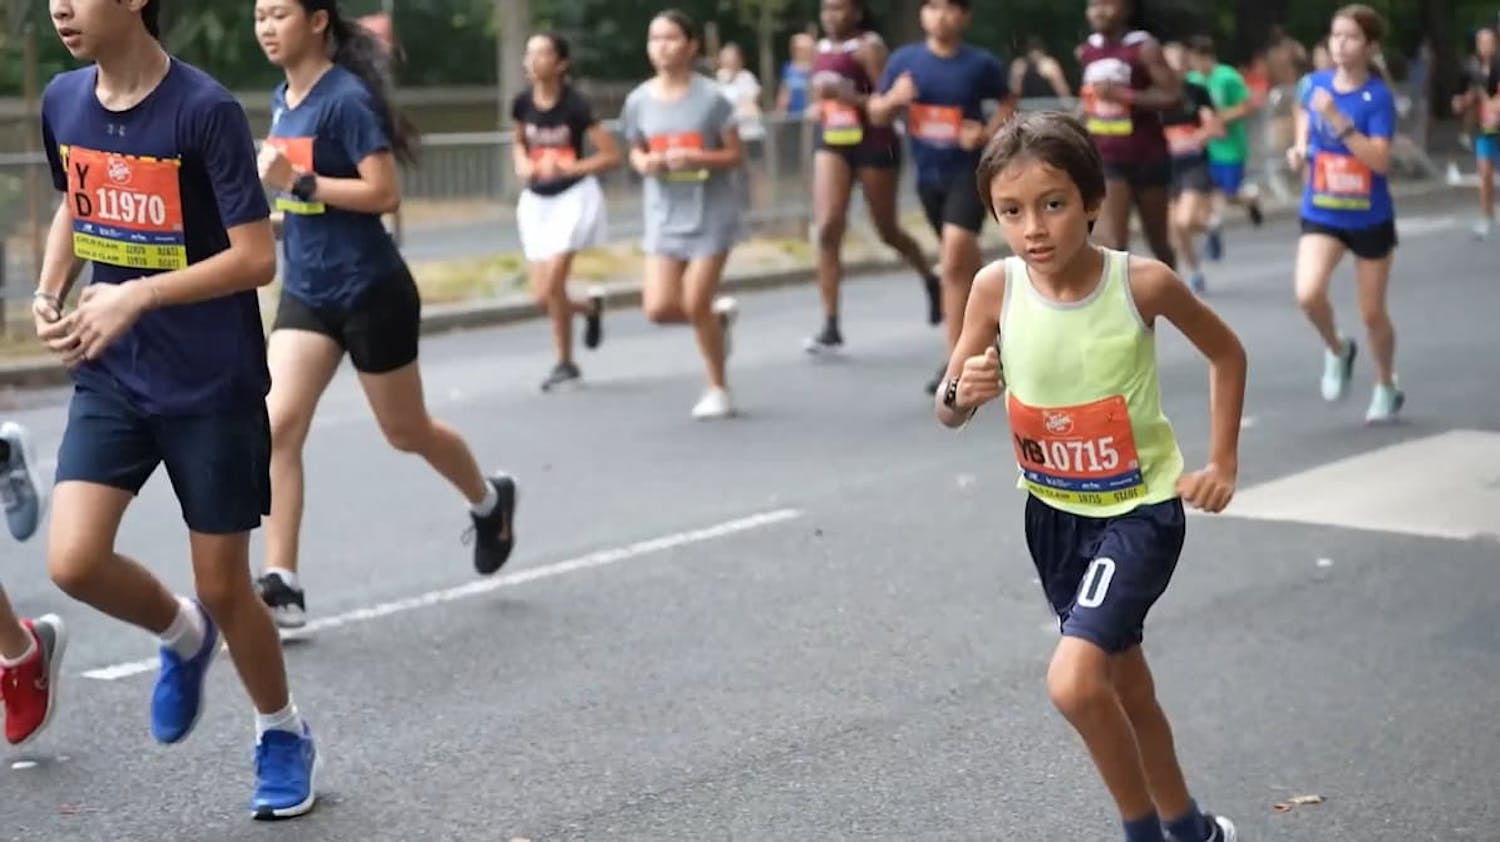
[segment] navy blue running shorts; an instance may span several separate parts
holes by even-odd
[[[229,535],[254,530],[270,510],[270,431],[263,401],[232,412],[182,416],[159,416],[143,413],[124,398],[80,385],[74,392],[58,459],[56,482],[88,482],[137,494],[160,463],[165,465],[187,527],[196,533]]]
[[[1185,540],[1185,512],[1179,499],[1144,506],[1113,518],[1094,518],[1067,513],[1029,495],[1025,513],[1025,530],[1028,546],[1049,603],[1059,619],[1062,635],[1088,640],[1110,654],[1122,653],[1142,642],[1144,621],[1150,609],[1165,591],[1174,571]]]

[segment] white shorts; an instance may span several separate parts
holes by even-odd
[[[524,254],[527,261],[536,262],[603,244],[607,241],[607,221],[603,192],[596,178],[588,177],[559,194],[550,196],[539,195],[528,189],[521,194],[517,210],[517,221]]]

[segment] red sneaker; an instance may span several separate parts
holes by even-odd
[[[0,667],[0,700],[3,704],[6,740],[13,745],[25,744],[45,729],[53,713],[57,699],[55,684],[66,643],[66,629],[61,619],[54,615],[48,615],[22,623],[35,640],[36,652],[21,664],[11,667]]]

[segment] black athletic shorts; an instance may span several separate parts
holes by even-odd
[[[1132,188],[1168,187],[1172,180],[1172,163],[1167,157],[1157,161],[1138,163],[1104,163],[1104,171],[1107,180],[1124,181]]]
[[[1207,157],[1203,155],[1173,158],[1171,164],[1171,193],[1174,197],[1186,192],[1193,192],[1206,194],[1215,191]]]
[[[977,234],[983,226],[985,211],[978,193],[976,172],[971,166],[963,166],[952,175],[947,183],[918,184],[917,190],[926,218],[940,239],[944,225],[954,225]]]
[[[1301,219],[1301,234],[1323,235],[1336,239],[1358,258],[1369,260],[1382,260],[1391,254],[1398,244],[1398,237],[1394,220],[1359,229],[1340,229],[1303,219]]]
[[[396,274],[375,284],[350,308],[330,307],[314,307],[283,291],[273,329],[305,330],[328,336],[349,354],[352,365],[361,373],[378,374],[393,371],[417,360],[421,312],[420,295],[409,270],[403,265]]]
[[[899,143],[883,144],[873,144],[865,142],[851,145],[828,145],[818,140],[815,151],[832,153],[843,159],[852,170],[869,168],[884,169],[899,169],[902,163],[901,147]]]

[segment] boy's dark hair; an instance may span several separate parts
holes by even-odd
[[[977,168],[978,193],[986,211],[993,217],[995,213],[991,191],[993,182],[1010,164],[1019,159],[1030,158],[1065,172],[1076,185],[1087,208],[1097,208],[1104,199],[1106,187],[1103,162],[1083,123],[1077,118],[1067,113],[1051,111],[1022,113],[1009,120],[986,145]]]
[[[141,13],[143,22],[149,34],[154,38],[160,39],[160,16],[161,4],[160,0],[150,0],[143,8]]]
[[[1187,40],[1186,46],[1189,51],[1198,55],[1208,58],[1215,58],[1216,54],[1215,45],[1213,39],[1207,35],[1195,35]]]

